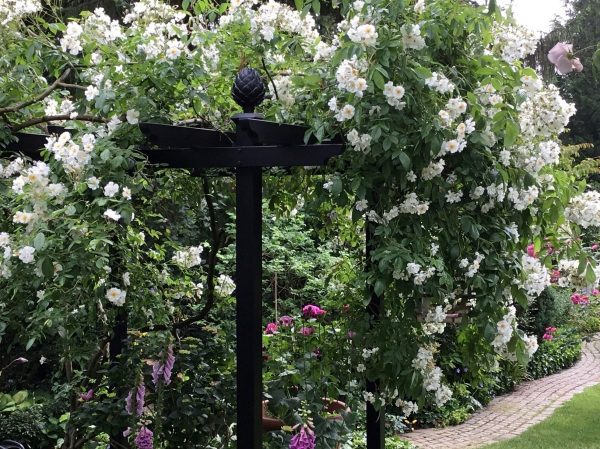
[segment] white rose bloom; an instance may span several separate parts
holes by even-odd
[[[34,260],[34,256],[35,248],[34,248],[30,246],[26,246],[18,250],[18,258],[24,263],[28,264],[33,262]]]
[[[107,300],[117,306],[123,306],[125,302],[126,295],[126,291],[124,291],[118,288],[114,287],[112,288],[111,288],[107,291],[106,296]]]

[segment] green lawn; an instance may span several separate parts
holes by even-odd
[[[600,449],[600,384],[587,389],[556,410],[554,414],[544,421],[530,428],[518,437],[481,448],[482,449]]]

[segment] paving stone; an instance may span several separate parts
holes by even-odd
[[[581,360],[571,368],[547,377],[523,383],[513,392],[496,398],[486,407],[478,411],[463,424],[447,428],[421,429],[408,434],[402,435],[403,439],[411,441],[420,449],[474,449],[494,442],[511,438],[523,432],[529,427],[540,422],[552,414],[554,410],[587,387],[600,383],[600,333],[588,343],[584,344]]]

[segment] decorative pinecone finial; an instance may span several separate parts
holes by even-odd
[[[232,97],[243,109],[244,113],[250,113],[254,112],[255,107],[259,105],[263,100],[265,95],[265,87],[262,79],[258,71],[252,68],[246,67],[239,72],[234,81],[232,88]]]

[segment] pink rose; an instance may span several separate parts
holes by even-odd
[[[579,59],[573,56],[573,51],[572,44],[562,42],[558,42],[548,53],[548,60],[556,66],[557,71],[561,74],[567,74],[574,70],[577,72],[582,72],[583,67]]]
[[[303,327],[300,329],[300,333],[305,336],[308,336],[313,334],[315,329],[312,327]]]
[[[535,245],[532,243],[527,246],[527,252],[528,256],[532,257],[536,257],[535,249]]]
[[[276,333],[278,330],[278,325],[275,323],[271,322],[266,325],[265,334],[271,335]]]
[[[283,327],[289,327],[293,325],[293,323],[294,319],[291,317],[286,315],[279,317],[279,321]]]
[[[303,307],[302,310],[303,315],[309,317],[316,317],[324,315],[327,312],[315,305],[310,304]]]

